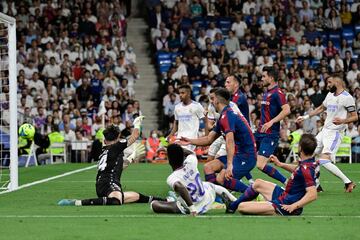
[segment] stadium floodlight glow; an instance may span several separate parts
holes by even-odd
[[[0,81],[1,86],[0,90],[0,94],[6,98],[2,99],[0,105],[1,105],[0,126],[1,136],[9,136],[6,143],[3,141],[3,137],[1,137],[1,153],[0,157],[2,161],[0,163],[3,163],[5,158],[9,160],[10,173],[9,184],[6,186],[7,190],[12,191],[18,189],[18,151],[17,146],[18,142],[17,129],[18,120],[17,113],[17,76],[16,47],[16,19],[2,13],[0,13]],[[8,92],[3,92],[3,89],[7,84]],[[5,144],[11,149],[4,151],[4,147]],[[1,170],[4,166],[0,166]]]

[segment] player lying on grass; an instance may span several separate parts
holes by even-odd
[[[58,205],[64,206],[71,205],[81,206],[92,205],[121,205],[125,203],[147,203],[159,198],[150,196],[146,196],[140,193],[134,192],[123,192],[121,187],[120,180],[123,168],[123,153],[124,149],[133,144],[139,136],[139,131],[142,122],[143,116],[139,116],[134,121],[134,129],[129,139],[119,139],[120,131],[118,127],[113,125],[106,128],[103,133],[104,135],[104,146],[98,160],[98,171],[96,179],[96,191],[98,198],[80,200],[70,199],[59,200]],[[135,151],[130,158],[136,158],[137,153],[139,152]]]
[[[213,104],[216,110],[220,115],[215,128],[206,136],[195,139],[190,139],[183,136],[180,140],[180,144],[185,145],[190,144],[198,146],[206,146],[211,144],[221,135],[225,137],[226,151],[226,161],[222,162],[223,168],[217,175],[213,172],[207,172],[206,180],[223,186],[228,189],[240,192],[244,192],[248,186],[241,182],[240,179],[245,176],[249,175],[250,171],[256,166],[256,146],[254,136],[247,121],[241,113],[234,112],[230,105],[230,92],[224,88],[220,88],[215,91],[215,94]],[[216,169],[213,165],[211,169]],[[222,163],[219,160],[218,163]]]
[[[157,201],[153,201],[150,206],[155,213],[178,213],[195,215],[204,213],[211,209],[211,205],[214,203],[216,195],[226,195],[228,199],[237,200],[234,196],[229,193],[229,191],[222,187],[208,182],[203,182],[200,177],[200,174],[197,168],[197,159],[195,154],[188,150],[184,150],[179,144],[172,144],[168,146],[167,151],[169,163],[173,170],[173,172],[167,179],[167,184],[179,195],[175,202]]]
[[[237,200],[231,202],[226,195],[222,195],[222,196],[227,208],[226,212],[233,213],[237,210],[243,214],[266,215],[273,215],[277,214],[284,215],[301,215],[304,206],[317,199],[317,193],[315,179],[315,169],[318,166],[314,158],[314,152],[317,146],[316,139],[312,134],[303,134],[300,140],[299,145],[300,159],[298,165],[285,164],[280,162],[276,156],[272,155],[270,156],[270,160],[280,167],[292,173],[291,177],[287,181],[285,188],[285,190],[276,184],[260,179],[256,179],[254,184],[249,187]],[[264,197],[266,201],[258,202],[251,202],[260,194]]]

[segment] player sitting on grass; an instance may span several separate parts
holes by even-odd
[[[142,122],[143,116],[139,116],[134,121],[134,129],[129,139],[119,139],[120,131],[118,127],[113,125],[106,128],[103,133],[105,139],[104,141],[105,145],[103,148],[98,160],[98,173],[96,179],[96,190],[98,198],[81,200],[65,199],[59,201],[58,205],[64,206],[71,205],[81,206],[92,205],[121,205],[125,203],[131,203],[135,202],[140,203],[147,203],[159,198],[150,196],[146,196],[136,192],[123,192],[121,187],[120,180],[123,168],[123,153],[124,149],[133,144],[139,136],[139,131]],[[135,158],[139,151],[134,151],[133,155],[129,158]]]
[[[256,179],[254,184],[249,187],[236,201],[231,202],[226,195],[222,195],[222,196],[227,208],[226,212],[233,213],[237,210],[243,214],[266,215],[273,215],[277,214],[284,215],[301,215],[304,206],[317,199],[317,193],[315,179],[315,170],[318,165],[315,161],[314,156],[314,152],[317,146],[316,139],[312,134],[303,134],[300,140],[299,145],[300,160],[298,165],[285,164],[280,162],[276,156],[272,155],[270,156],[270,160],[280,167],[292,173],[291,177],[288,179],[285,190],[276,184],[260,179]],[[266,201],[260,202],[251,202],[260,194],[264,197]]]
[[[222,187],[208,182],[203,182],[200,177],[200,174],[197,168],[197,159],[195,154],[189,150],[183,149],[179,144],[172,144],[168,146],[167,151],[169,163],[173,170],[173,172],[167,179],[167,184],[179,195],[175,202],[157,201],[153,201],[150,206],[155,213],[179,213],[195,215],[204,213],[211,209],[211,205],[214,203],[216,195],[226,195],[228,199],[237,200],[234,196],[229,193],[229,191]]]

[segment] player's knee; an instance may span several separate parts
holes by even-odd
[[[225,179],[224,174],[221,173],[217,175],[216,179],[217,183],[222,184],[220,185],[224,184],[224,177]]]
[[[210,163],[206,163],[204,166],[204,172],[205,174],[209,174],[214,172]]]
[[[257,161],[256,165],[259,170],[263,170],[263,169],[265,165],[266,164],[261,161]]]
[[[261,186],[263,182],[264,181],[260,179],[256,179],[252,186],[254,190],[258,190]]]
[[[246,208],[246,204],[242,203],[240,203],[238,207],[238,211],[242,214],[246,214],[247,213]]]
[[[160,207],[159,201],[155,201],[157,200],[153,201],[150,203],[150,207],[153,212],[158,213],[160,212],[161,205]]]

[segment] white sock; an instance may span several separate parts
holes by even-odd
[[[326,168],[326,169],[339,178],[346,184],[346,183],[350,183],[351,181],[350,179],[346,177],[344,173],[335,165],[329,160],[326,162],[323,160],[319,162],[325,162],[320,164]]]
[[[82,206],[81,200],[75,200],[75,206]]]

